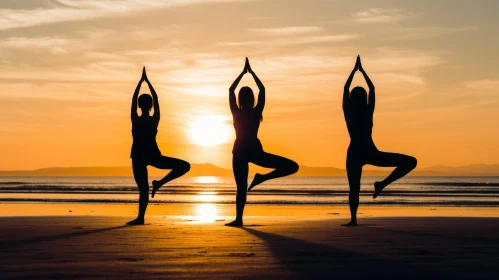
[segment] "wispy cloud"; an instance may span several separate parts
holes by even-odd
[[[417,27],[401,28],[396,31],[401,35],[396,35],[393,39],[408,40],[416,40],[429,38],[441,36],[443,35],[459,33],[470,32],[477,30],[479,28],[473,26],[467,27],[449,27],[429,26],[424,27]]]
[[[31,9],[16,9],[0,8],[0,30],[33,26],[44,24],[91,19],[100,17],[139,12],[154,9],[196,4],[223,2],[250,1],[248,0],[170,0],[166,1],[146,0],[102,0],[98,1],[88,0],[54,0],[50,7],[34,7]]]
[[[312,36],[300,38],[288,41],[288,43],[293,44],[300,44],[319,43],[336,42],[340,42],[347,41],[355,39],[359,37],[359,35],[353,34],[345,34],[343,35],[334,35],[316,36]]]
[[[49,51],[55,54],[61,54],[68,52],[64,48],[70,41],[67,39],[55,37],[39,37],[35,38],[19,37],[12,37],[5,40],[1,43],[2,47],[33,50],[34,49],[44,49]]]
[[[263,41],[251,41],[229,42],[221,42],[217,44],[221,46],[238,47],[242,47],[260,45],[290,45],[311,44],[328,43],[339,42],[343,42],[353,40],[360,36],[356,34],[342,34],[338,35],[330,35],[310,36],[287,38],[281,38],[273,40]]]
[[[252,46],[264,44],[266,42],[260,41],[242,41],[238,42],[219,42],[218,45],[221,46],[239,47],[240,46]]]
[[[484,80],[480,80],[465,82],[464,84],[466,87],[475,89],[484,90],[495,90],[495,91],[499,90],[499,80],[498,80],[482,79]]]
[[[259,34],[270,36],[284,36],[304,34],[315,33],[320,32],[324,30],[324,28],[319,26],[287,26],[289,27],[271,28],[263,28],[249,29],[250,32],[253,32]]]
[[[375,58],[371,59],[370,63],[376,65],[378,71],[419,71],[424,68],[426,68],[437,65],[442,63],[442,59],[438,55],[426,52],[427,51],[408,50],[404,50],[389,48],[379,48],[376,53]]]
[[[389,9],[373,8],[365,11],[357,12],[353,16],[355,22],[366,23],[383,23],[396,22],[415,18],[425,15],[421,13],[417,13],[407,12],[401,9]]]

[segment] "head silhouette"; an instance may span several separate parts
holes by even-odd
[[[251,88],[246,86],[244,87],[242,87],[239,92],[239,105],[240,109],[253,109],[255,100],[253,92]]]
[[[151,110],[152,106],[152,97],[148,94],[143,94],[139,96],[138,101],[138,105],[140,109],[144,112],[148,112]]]
[[[358,111],[361,111],[366,109],[368,104],[367,101],[367,94],[366,90],[362,87],[357,87],[353,88],[350,94],[350,98],[349,103],[352,108]]]

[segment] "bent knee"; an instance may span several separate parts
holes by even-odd
[[[187,161],[182,161],[181,168],[184,172],[184,173],[188,173],[186,172],[190,171],[191,167],[190,163],[186,162]]]
[[[418,167],[418,161],[415,157],[411,157],[411,161],[410,161],[412,168],[412,169],[416,168],[417,165]]]
[[[410,156],[407,162],[408,167],[412,170],[413,169],[415,169],[417,165],[417,159],[414,157]]]
[[[295,162],[291,160],[290,161],[287,167],[290,173],[290,174],[294,174],[294,173],[298,172],[299,168],[299,165]]]

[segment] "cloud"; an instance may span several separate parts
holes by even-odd
[[[409,71],[418,72],[425,68],[441,64],[442,62],[441,58],[436,54],[423,51],[411,50],[404,50],[389,48],[379,48],[373,58],[369,59],[369,63],[375,67],[377,71],[383,71],[387,72],[392,71]]]
[[[469,88],[483,90],[493,90],[497,91],[499,88],[499,80],[482,79],[484,80],[471,81],[464,83],[465,86]]]
[[[365,11],[355,13],[353,16],[354,22],[365,23],[383,23],[396,22],[416,18],[425,14],[417,13],[406,12],[400,9],[389,9],[373,8]]]
[[[235,47],[241,47],[261,45],[277,45],[281,46],[286,45],[314,44],[324,43],[343,42],[353,40],[360,36],[356,34],[342,34],[340,35],[330,35],[314,36],[310,36],[291,38],[281,38],[273,40],[263,41],[251,41],[229,42],[219,42],[218,45],[220,46]]]
[[[44,24],[91,19],[108,16],[139,12],[154,9],[205,3],[230,2],[247,1],[249,0],[170,0],[166,1],[146,0],[102,0],[98,1],[88,0],[55,0],[50,7],[35,7],[32,9],[18,9],[0,8],[0,30],[4,30],[23,27],[35,26]]]
[[[318,43],[339,42],[351,40],[360,37],[356,34],[324,35],[309,35],[312,33],[318,33],[326,30],[322,27],[318,26],[287,26],[289,27],[271,28],[267,28],[247,29],[251,32],[266,36],[278,37],[277,39],[269,41],[257,41],[235,42],[231,42],[221,43],[221,45],[232,46],[246,46],[266,44],[273,43],[271,44],[282,45],[309,44]]]
[[[324,30],[324,28],[319,26],[288,26],[290,27],[270,28],[265,28],[249,29],[250,32],[252,32],[268,36],[285,36],[302,34],[315,33],[320,32]]]
[[[307,37],[299,38],[285,42],[285,44],[303,44],[318,43],[339,42],[347,41],[355,39],[359,37],[359,35],[353,34],[346,34],[342,35],[335,35],[315,36],[311,36]]]
[[[45,49],[50,51],[55,54],[62,54],[68,52],[63,48],[69,43],[69,39],[54,37],[38,37],[34,38],[20,37],[12,37],[8,38],[1,43],[2,47],[22,49],[27,49],[31,50],[35,49]]]
[[[396,31],[401,35],[396,35],[393,39],[408,40],[417,40],[440,36],[449,34],[469,32],[474,31],[478,29],[477,27],[447,27],[431,26],[426,27],[420,27],[400,28]]]
[[[240,42],[219,42],[218,45],[221,46],[230,46],[228,47],[235,46],[235,47],[242,46],[252,46],[264,44],[266,42],[260,41],[242,41]]]

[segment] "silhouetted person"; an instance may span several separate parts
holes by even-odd
[[[229,102],[236,134],[236,138],[233,149],[233,170],[237,186],[236,207],[236,220],[225,225],[230,226],[243,226],[243,213],[246,202],[246,197],[247,191],[264,182],[271,179],[287,176],[297,172],[299,168],[298,164],[293,161],[283,157],[264,152],[262,145],[257,136],[260,123],[263,120],[262,115],[265,104],[265,89],[262,83],[252,70],[246,57],[246,61],[244,69],[231,86],[229,90]],[[241,79],[246,73],[250,73],[253,77],[259,89],[258,103],[254,108],[255,97],[250,87],[242,87],[238,93],[239,107],[236,102],[235,90]],[[248,165],[250,162],[266,168],[272,168],[276,169],[267,174],[256,174],[251,184],[248,189],[247,183],[248,175]]]
[[[382,181],[375,182],[373,198],[376,198],[387,185],[404,176],[416,167],[418,161],[413,157],[401,154],[381,152],[376,147],[372,139],[373,114],[375,107],[375,89],[373,84],[364,70],[361,65],[360,56],[358,56],[356,64],[345,85],[343,97],[343,111],[351,141],[348,149],[346,167],[350,188],[349,201],[351,216],[351,222],[342,226],[357,226],[357,212],[359,201],[360,184],[363,165],[368,164],[381,167],[397,167],[387,178]],[[361,87],[356,87],[350,92],[351,83],[357,70],[362,73],[369,87],[369,98],[365,89]]]
[[[167,157],[162,155],[156,142],[157,129],[160,118],[160,111],[157,94],[148,79],[144,67],[141,79],[138,84],[134,93],[132,101],[131,112],[133,143],[131,153],[134,177],[140,192],[138,218],[127,223],[129,225],[144,225],[144,217],[149,199],[149,192],[148,173],[147,166],[150,165],[160,169],[172,169],[162,180],[152,182],[152,199],[162,185],[183,175],[190,170],[190,164],[183,160]],[[144,81],[148,84],[152,97],[146,93],[138,97],[141,85]],[[152,107],[154,107],[154,113],[151,117],[149,114]],[[137,107],[141,108],[141,115],[137,115]]]

